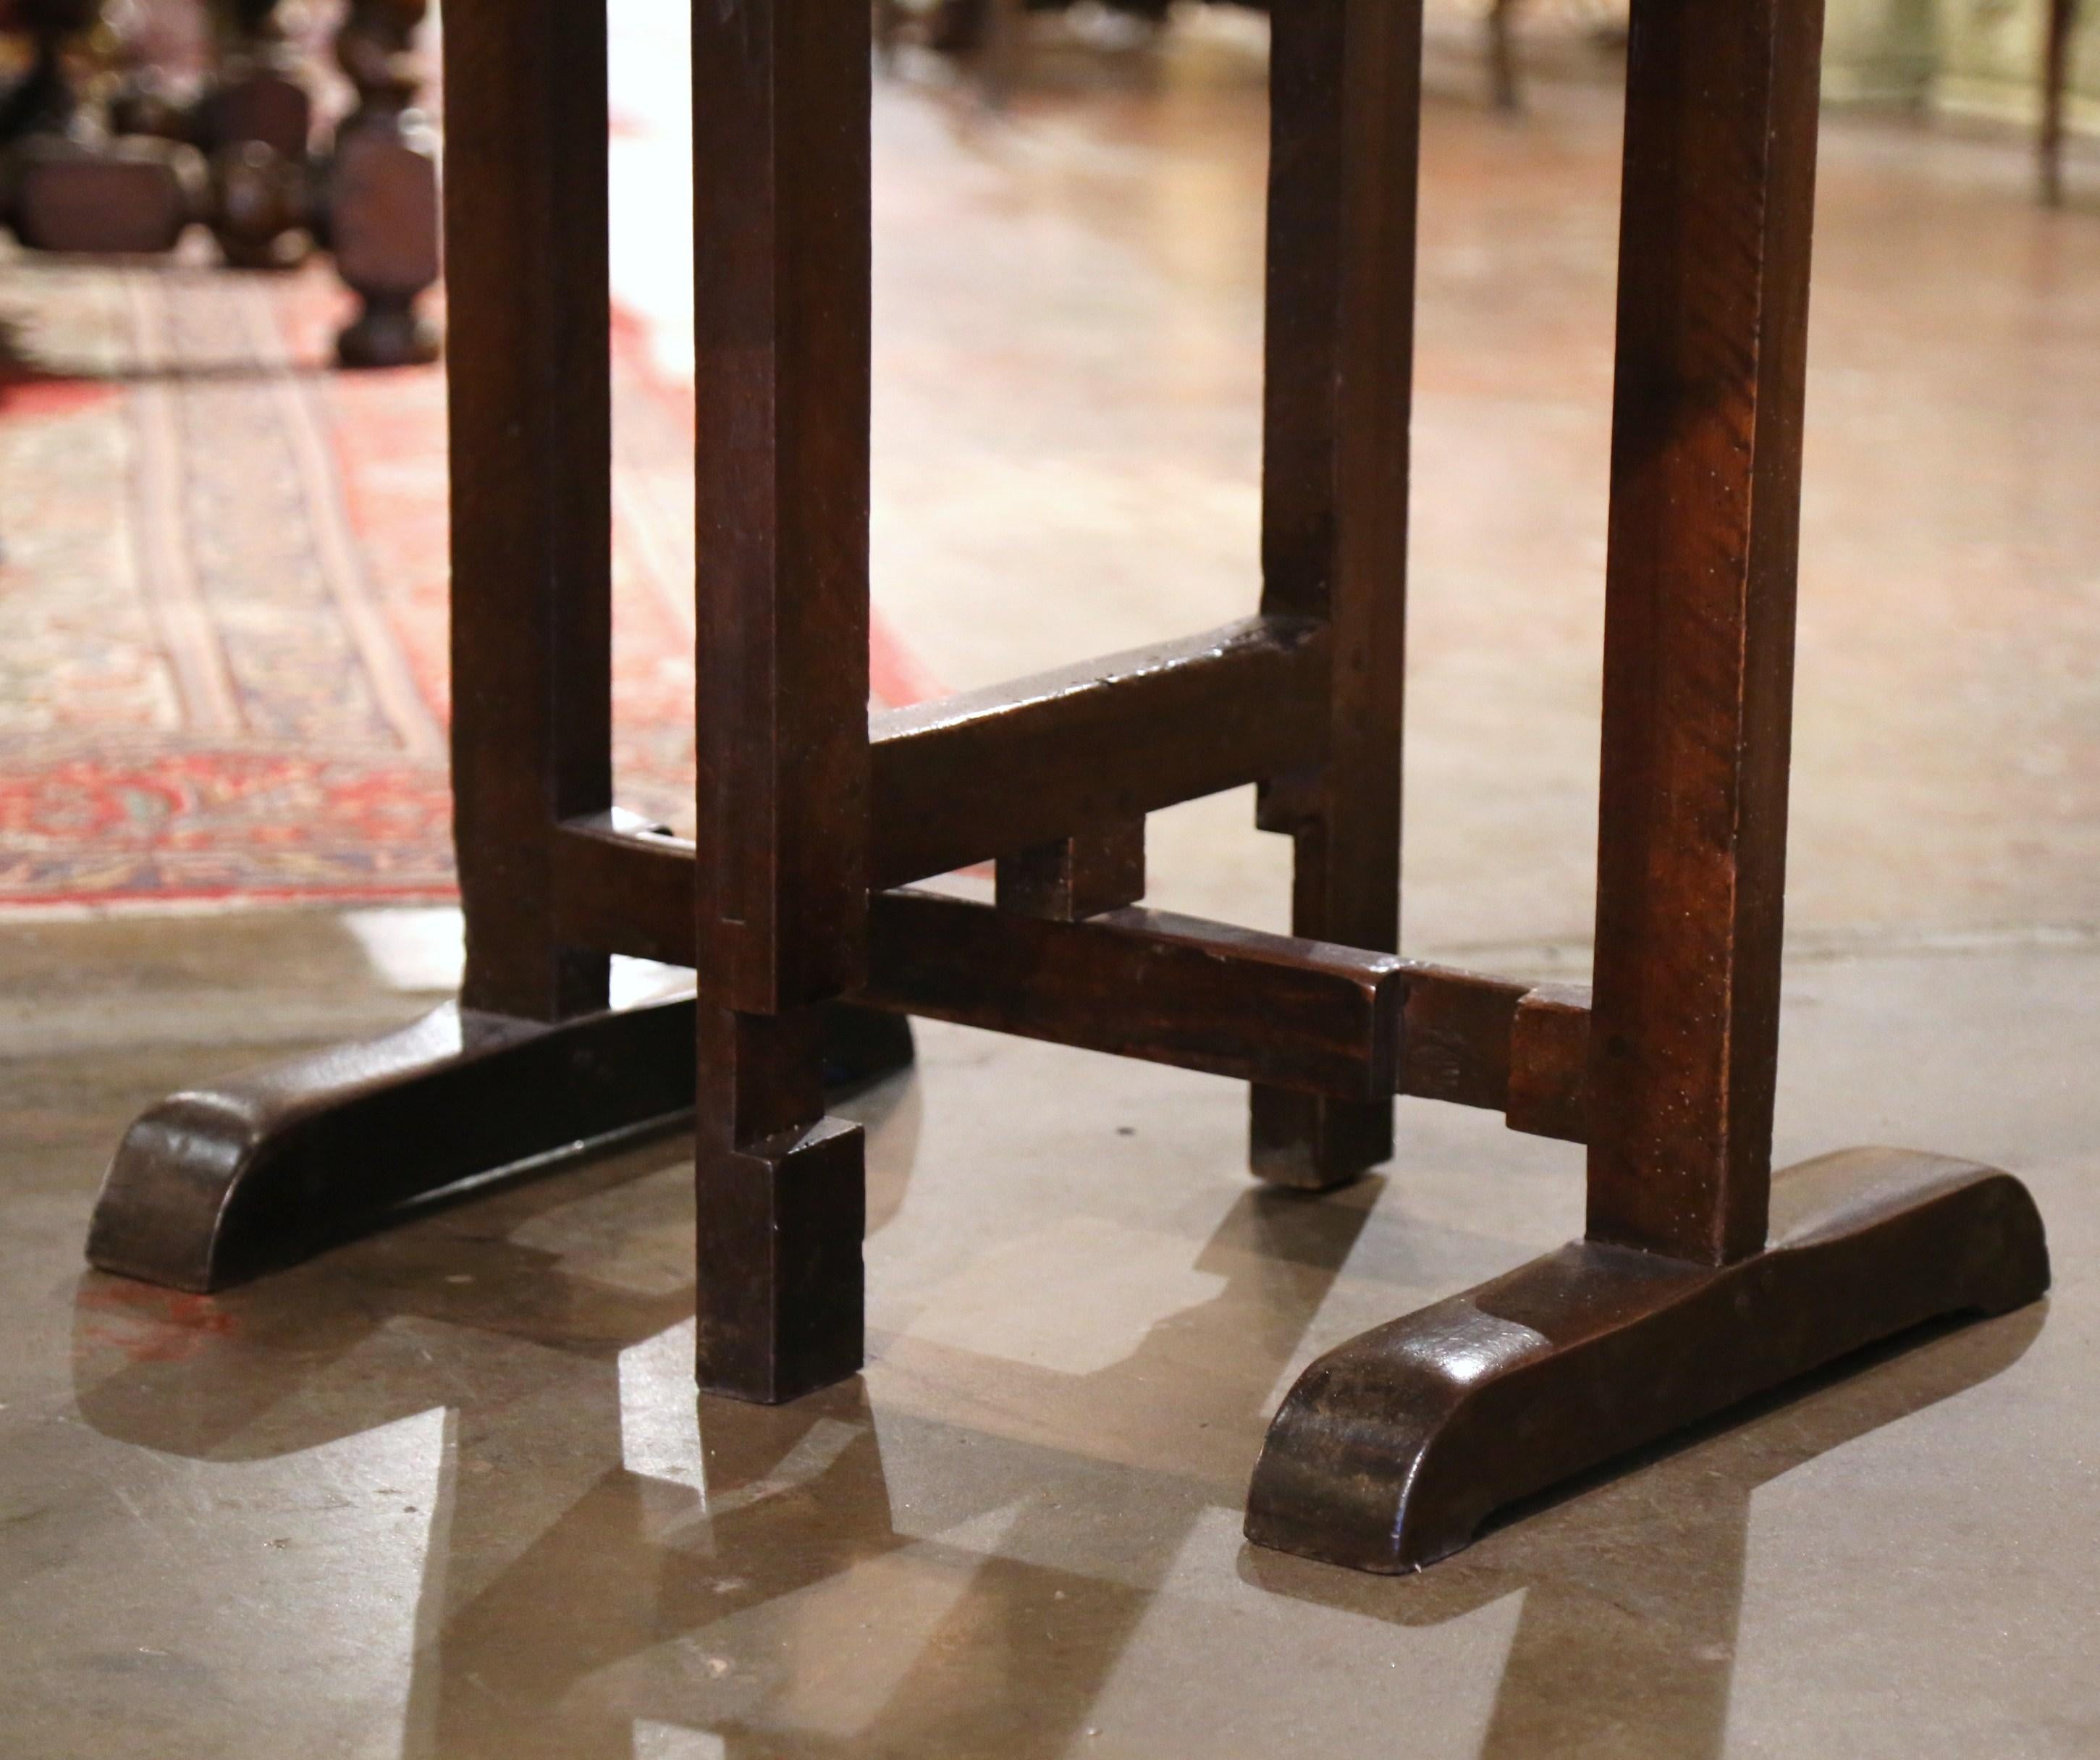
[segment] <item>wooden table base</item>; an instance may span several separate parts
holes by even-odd
[[[496,1176],[545,1170],[690,1120],[695,1101],[695,1004],[690,994],[551,1026],[446,1004],[405,1027],[167,1097],[133,1123],[117,1148],[95,1211],[86,1254],[98,1268],[179,1289],[206,1293],[242,1281],[402,1220],[419,1201]],[[909,1065],[913,1052],[907,1021],[842,1005],[829,1013],[825,1075],[834,1095]]]
[[[1253,1487],[1253,1538],[1376,1570],[1405,1569],[1459,1546],[1491,1509],[1924,1318],[2030,1299],[2048,1276],[2034,1206],[2005,1175],[1863,1151],[1773,1180],[1799,482],[1820,28],[1817,0],[1635,0],[1629,55],[1608,557],[1594,995],[1400,956],[1401,796],[1421,0],[1297,0],[1273,14],[1261,593],[1256,615],[1218,630],[871,719],[868,712],[870,11],[834,0],[754,0],[694,12],[696,368],[696,836],[686,842],[619,811],[611,770],[606,17],[597,0],[454,0],[447,16],[454,779],[467,961],[461,1005],[403,1033],[156,1108],[121,1149],[90,1246],[98,1264],[196,1289],[300,1256],[459,1180],[691,1112],[695,1123],[696,1379],[711,1392],[781,1401],[854,1374],[862,1362],[864,1167],[859,1127],[826,1114],[826,1062],[881,1070],[909,1056],[897,1017],[919,1014],[1211,1072],[1250,1084],[1252,1173],[1312,1193],[1351,1181],[1391,1153],[1396,1096],[1493,1109],[1514,1128],[1587,1145],[1586,1239],[1508,1279],[1371,1334],[1316,1366],[1281,1414]],[[1251,783],[1260,827],[1293,840],[1290,934],[1273,936],[1144,909],[1148,814]],[[696,1002],[607,1013],[611,955],[690,966]],[[982,862],[995,866],[996,903],[967,904],[915,884]]]
[[[1482,1286],[1357,1337],[1308,1366],[1273,1419],[1251,1486],[1246,1533],[1256,1544],[1378,1573],[1409,1573],[1465,1547],[1491,1513],[1877,1342],[1943,1316],[2001,1314],[2040,1298],[2050,1278],[2040,1218],[2024,1187],[2005,1172],[1925,1153],[1864,1148],[1829,1155],[1782,1172],[1774,1182],[1774,1237],[1765,1252],[1722,1268],[1702,1267],[1635,1250],[1579,1241]]]

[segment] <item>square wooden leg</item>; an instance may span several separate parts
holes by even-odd
[[[1327,755],[1315,770],[1271,780],[1262,791],[1260,823],[1294,837],[1293,933],[1379,952],[1399,946],[1401,773],[1421,42],[1419,0],[1318,0],[1273,10],[1263,514],[1264,611],[1319,619],[1331,634]],[[1392,1153],[1392,1102],[1315,1098],[1257,1088],[1251,1101],[1251,1164],[1257,1176],[1299,1189],[1324,1189],[1352,1180]]]
[[[1802,398],[1820,28],[1816,0],[1635,0],[1628,78],[1606,621],[1595,995],[1582,1101],[1543,1109],[1557,1126],[1580,1120],[1588,1137],[1586,1238],[1497,1280],[1360,1337],[1312,1365],[1273,1423],[1250,1491],[1246,1533],[1255,1542],[1376,1572],[1413,1570],[1465,1545],[1490,1511],[1935,1316],[2003,1311],[2039,1297],[2049,1277],[2040,1220],[2019,1182],[1997,1171],[1899,1151],[1856,1150],[1795,1170],[1774,1189],[1770,1163],[1778,1038]]]
[[[768,1405],[788,1401],[858,1373],[863,1359],[864,1146],[858,1125],[824,1118],[805,1130],[786,1131],[742,1148],[705,1146],[696,1167],[696,1211],[699,1262],[705,1268],[699,1299],[696,1356],[697,1380],[701,1389]]]
[[[767,1404],[791,1399],[858,1372],[862,1358],[864,1190],[862,1140],[859,1127],[823,1115],[823,1011],[810,1008],[779,1016],[748,1015],[704,1005],[699,1014],[698,1044],[703,1100],[696,1146],[697,1378],[703,1389]]]

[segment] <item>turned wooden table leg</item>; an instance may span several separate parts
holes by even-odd
[[[328,179],[326,232],[339,275],[363,302],[359,315],[338,337],[338,355],[347,367],[386,367],[435,359],[439,346],[436,327],[417,311],[417,302],[439,276],[437,169],[434,139],[412,107],[422,79],[413,40],[428,11],[428,0],[354,0],[336,42],[337,58],[357,88],[358,104],[338,130]]]
[[[18,20],[29,42],[30,65],[0,103],[0,147],[32,133],[64,133],[76,115],[80,104],[64,64],[66,45],[88,30],[100,14],[99,0],[19,0]]]
[[[870,779],[867,574],[869,369],[869,11],[826,0],[775,0],[752,8],[695,8],[696,391],[699,642],[697,934],[699,1065],[698,1377],[704,1388],[761,1401],[784,1400],[856,1372],[862,1361],[862,1153],[859,1128],[823,1116],[821,1004],[861,982],[867,954]]]
[[[312,106],[307,88],[294,77],[295,64],[277,19],[281,0],[221,0],[213,8],[214,66],[211,84],[205,96],[198,129],[204,144],[216,148],[246,142],[263,144],[288,162],[303,164],[309,151]]]
[[[1294,838],[1293,933],[1366,950],[1393,951],[1398,943],[1407,509],[1421,30],[1416,0],[1308,0],[1277,11],[1273,20],[1263,531],[1264,612],[1321,620],[1332,637],[1327,757],[1317,769],[1269,781],[1261,792],[1260,824]],[[1260,1176],[1286,1185],[1318,1189],[1351,1180],[1392,1153],[1392,1102],[1349,1101],[1257,1087],[1251,1099],[1252,1165]]]
[[[211,158],[214,194],[212,228],[228,264],[250,268],[286,267],[304,254],[314,207],[311,99],[277,23],[279,0],[221,0],[213,8],[214,70],[195,119],[194,133]]]

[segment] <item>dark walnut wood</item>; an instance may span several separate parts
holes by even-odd
[[[1325,628],[1311,619],[1260,616],[1187,639],[1119,654],[1003,686],[876,716],[872,726],[870,884],[898,886],[992,858],[1014,856],[1094,826],[1127,823],[1150,811],[1320,762],[1330,744],[1326,689],[1333,651]]]
[[[2002,1313],[2040,1298],[2050,1275],[2040,1220],[2026,1189],[2008,1175],[1968,1163],[1896,1150],[1855,1149],[1792,1169],[1774,1184],[1775,1233],[1767,1251],[1720,1268],[1586,1240],[1356,1339],[1316,1361],[1299,1378],[1276,1418],[1250,1489],[1246,1534],[1255,1543],[1379,1573],[1414,1571],[1467,1546],[1491,1513],[1879,1340],[1938,1317]]]
[[[170,1096],[136,1120],[121,1142],[97,1202],[87,1255],[101,1269],[202,1293],[240,1283],[402,1220],[435,1194],[460,1192],[487,1176],[561,1167],[646,1135],[689,1124],[694,1105],[695,1005],[689,995],[551,1025],[446,1004],[406,1027]],[[824,1013],[821,1075],[834,1092],[849,1092],[911,1063],[909,1030],[901,1020],[837,1005]]]
[[[1400,896],[1401,769],[1421,48],[1420,0],[1327,0],[1277,9],[1273,20],[1262,531],[1263,612],[1316,620],[1328,633],[1325,748],[1315,761],[1270,773],[1260,795],[1259,823],[1294,840],[1293,933],[1383,952],[1397,948]],[[1392,1151],[1392,1105],[1255,1087],[1251,1107],[1251,1162],[1257,1175],[1283,1185],[1317,1190],[1352,1180]]]
[[[1142,815],[1108,821],[1097,829],[1036,845],[1000,859],[996,865],[996,902],[1001,911],[1063,921],[1078,921],[1137,902],[1146,891],[1145,822]]]
[[[2047,1287],[2048,1263],[2033,1203],[2010,1175],[1897,1151],[1855,1151],[1798,1170],[1780,1186],[1788,1209],[1775,1229],[1770,1159],[1777,1047],[1801,437],[1820,22],[1814,0],[1732,0],[1705,7],[1635,0],[1628,80],[1605,637],[1604,732],[1594,1000],[1538,991],[1517,1007],[1510,1122],[1588,1141],[1587,1238],[1485,1286],[1363,1335],[1312,1366],[1271,1427],[1251,1490],[1246,1534],[1254,1542],[1378,1572],[1414,1569],[1463,1546],[1489,1511],[1929,1317],[2017,1307]]]
[[[1627,94],[1606,608],[1602,772],[1590,1095],[1602,1132],[1590,1145],[1590,1235],[1716,1264],[1754,1252],[1763,1244],[1777,1042],[1803,394],[1820,30],[1817,7],[1803,0],[1742,0],[1695,8],[1650,2],[1636,9]]]
[[[194,148],[179,141],[149,139],[112,140],[97,109],[86,100],[80,77],[91,32],[100,17],[99,0],[20,0],[0,20],[0,30],[22,38],[28,64],[24,73],[0,93],[0,218],[29,249],[72,252],[156,253],[170,249],[192,221],[208,210],[208,185],[205,163]]]
[[[478,1176],[549,1156],[585,1152],[645,1129],[681,1124],[691,1113],[690,998],[550,1026],[447,1004],[400,1031],[304,1057],[163,1101],[132,1124],[120,1145],[98,1203],[87,1252],[99,1268],[191,1290],[214,1290],[292,1262],[385,1224],[412,1200]]]
[[[205,1287],[382,1224],[436,1189],[694,1113],[700,1385],[755,1401],[783,1401],[854,1373],[862,1359],[862,1145],[828,1094],[906,1065],[914,1014],[1171,1064],[1249,1083],[1255,1174],[1313,1191],[1352,1179],[1389,1153],[1398,1096],[1491,1109],[1515,1129],[1588,1145],[1589,1236],[1560,1253],[1342,1347],[1308,1372],[1271,1429],[1249,1506],[1253,1540],[1375,1570],[1410,1569],[1462,1545],[1493,1509],[1930,1317],[2016,1306],[2047,1283],[2040,1219],[2010,1176],[1910,1153],[1848,1153],[1771,1180],[1818,23],[1813,0],[1639,0],[1630,51],[1611,492],[1595,993],[1429,965],[1397,951],[1408,445],[1421,29],[1418,0],[1302,0],[1274,18],[1261,605],[1225,629],[892,714],[868,714],[869,14],[828,0],[757,0],[695,12],[697,826],[689,843],[620,810],[612,796],[605,18],[602,0],[453,0],[448,15],[456,832],[469,955],[460,1006],[401,1034],[166,1101],[133,1129],[98,1210],[90,1254],[109,1268]],[[1273,936],[1144,908],[1146,815],[1188,798],[1253,783],[1261,826],[1294,840],[1293,933]],[[696,996],[628,1013],[607,1008],[612,954],[692,967]],[[402,130],[399,6],[366,31],[382,145]],[[989,861],[995,903],[913,884]]]

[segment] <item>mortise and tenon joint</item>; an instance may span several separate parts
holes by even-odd
[[[469,962],[461,1004],[404,1034],[162,1103],[126,1136],[98,1210],[90,1255],[126,1274],[205,1289],[320,1249],[461,1178],[695,1115],[700,1384],[752,1400],[784,1401],[855,1372],[862,1361],[862,1154],[858,1127],[826,1116],[826,1087],[902,1066],[912,1013],[1204,1070],[1250,1083],[1255,1172],[1311,1192],[1350,1181],[1390,1153],[1396,1096],[1493,1109],[1518,1129],[1587,1145],[1588,1233],[1560,1252],[1360,1338],[1312,1365],[1283,1404],[1253,1476],[1247,1532],[1255,1542],[1375,1571],[1411,1569],[1464,1545],[1494,1507],[1935,1316],[2003,1312],[2041,1294],[2049,1270],[2032,1202],[2010,1176],[1920,1154],[1860,1149],[1771,1177],[1798,496],[1820,23],[1815,0],[1635,0],[1629,70],[1607,593],[1595,995],[1432,966],[1398,955],[1401,704],[1421,34],[1420,0],[1298,0],[1273,11],[1261,602],[1246,620],[1202,636],[893,714],[867,712],[869,10],[821,0],[695,7],[699,836],[686,844],[620,814],[611,799],[603,0],[452,0],[447,18],[456,788]],[[1146,814],[1248,783],[1295,855],[1290,935],[1268,935],[1144,908]],[[690,965],[697,995],[637,1012],[607,1010],[607,957],[617,952]],[[996,864],[997,903],[969,903],[918,884],[976,862]]]

